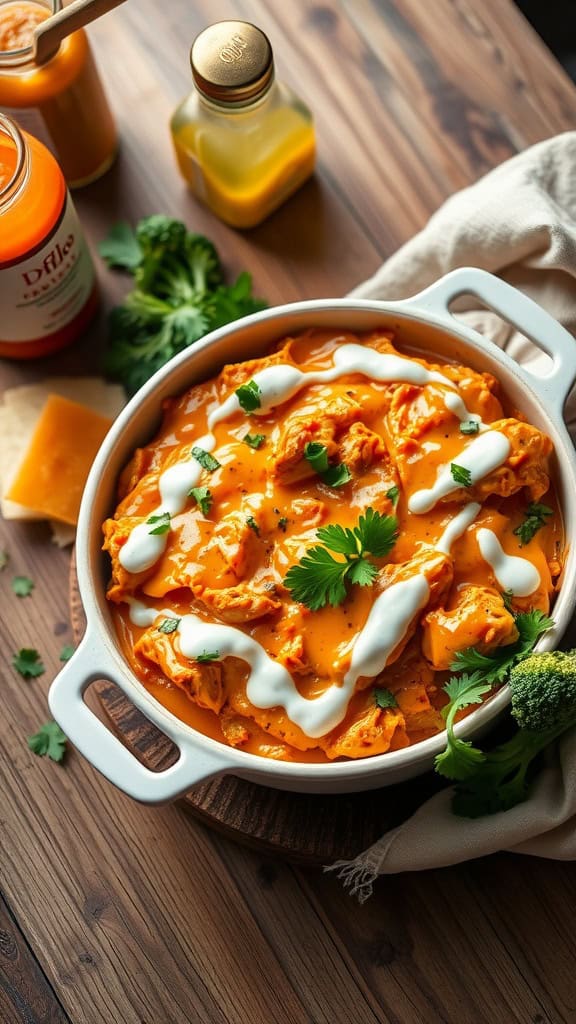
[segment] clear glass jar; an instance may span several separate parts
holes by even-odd
[[[0,114],[0,357],[27,359],[46,355],[75,341],[87,326],[98,306],[97,286],[92,261],[62,173],[52,154],[37,139],[22,132],[15,123]]]
[[[305,104],[285,85],[275,81],[272,51],[266,36],[254,26],[243,22],[222,22],[211,26],[197,37],[191,49],[191,65],[196,88],[177,108],[171,120],[171,130],[180,171],[195,195],[224,221],[234,227],[247,228],[260,223],[293,193],[313,173],[315,161],[315,137],[312,116]]]
[[[18,123],[21,128],[36,136],[54,153],[70,187],[80,187],[97,179],[111,166],[117,151],[117,133],[85,32],[80,30],[67,37],[52,58],[40,67],[32,61],[32,35],[35,27],[62,8],[62,0],[0,0],[0,111]]]

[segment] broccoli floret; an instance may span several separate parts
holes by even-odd
[[[529,794],[535,758],[568,728],[576,723],[576,651],[563,652],[555,651],[531,654],[511,669],[509,680],[513,715],[520,728],[510,740],[487,754],[477,773],[456,788],[452,804],[453,811],[458,815],[472,818],[507,810],[526,799]]]
[[[565,652],[554,651],[532,654],[515,666],[510,673],[509,682],[511,693],[511,711],[520,728],[540,732],[571,721],[576,716],[576,651]]]

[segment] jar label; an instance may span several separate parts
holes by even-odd
[[[40,110],[33,108],[11,108],[0,106],[0,112],[18,124],[19,127],[36,138],[41,142],[51,151],[53,155],[57,156],[54,145]]]
[[[32,255],[0,268],[0,308],[1,312],[0,333],[2,341],[23,343],[44,338],[61,330],[79,314],[89,299],[95,283],[94,268],[71,197],[67,194],[63,216],[47,241],[39,246]]]

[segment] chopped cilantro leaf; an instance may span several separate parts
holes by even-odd
[[[246,413],[250,413],[261,407],[261,391],[255,379],[239,386],[235,391],[238,400],[241,407]]]
[[[47,756],[55,762],[61,762],[65,755],[67,747],[67,738],[63,732],[55,721],[51,721],[41,726],[37,733],[29,737],[27,741],[30,749],[33,753],[39,756]]]
[[[278,521],[278,528],[285,532],[287,527],[288,522],[288,518],[284,516],[282,516]]]
[[[12,665],[24,678],[31,678],[39,676],[45,672],[45,667],[41,660],[39,652],[35,649],[21,648],[18,653],[13,656]]]
[[[374,700],[377,707],[384,709],[394,708],[398,706],[396,698],[387,688],[378,688],[374,690]]]
[[[343,463],[328,467],[326,471],[321,474],[321,478],[325,484],[334,488],[338,488],[348,483],[351,479],[351,474],[349,468],[344,464]]]
[[[249,446],[254,449],[258,449],[262,446],[266,439],[264,434],[251,434],[249,433],[244,436],[243,441]]]
[[[170,525],[171,517],[169,512],[163,512],[158,514],[152,515],[146,520],[146,523],[153,526],[153,529],[149,530],[149,535],[162,535],[166,533],[170,530]]]
[[[386,496],[392,504],[395,509],[399,499],[400,491],[399,486],[395,485],[386,492]]]
[[[165,634],[171,634],[177,630],[181,620],[180,618],[165,618],[162,622],[158,627],[159,631]]]
[[[8,552],[5,550],[0,550],[0,571],[4,570],[8,564],[9,558]]]
[[[203,515],[207,516],[212,505],[213,497],[209,489],[205,487],[194,487],[188,492],[188,496],[193,497],[200,508]]]
[[[527,544],[534,536],[546,523],[547,518],[553,515],[553,510],[547,506],[540,503],[532,502],[528,506],[524,511],[525,519],[513,531],[514,535],[518,536],[520,541],[520,546]]]
[[[196,662],[201,663],[205,663],[217,660],[220,658],[220,652],[217,650],[209,652],[205,651],[195,657]]]
[[[317,442],[308,442],[304,448],[304,456],[316,473],[321,474],[327,471],[329,466],[327,446]]]
[[[66,662],[71,659],[75,651],[75,647],[69,644],[63,646],[60,652],[59,659],[62,662]]]
[[[203,468],[210,472],[212,472],[219,468],[221,464],[207,451],[195,445],[192,449],[192,455],[200,464]]]
[[[468,420],[460,422],[460,432],[465,435],[473,435],[478,433],[480,424],[477,420]]]
[[[248,526],[252,529],[254,533],[258,536],[260,535],[260,528],[254,517],[250,515],[246,517],[246,522]]]
[[[29,577],[23,576],[15,576],[12,581],[12,589],[15,595],[21,598],[30,595],[35,585],[33,581]]]
[[[452,477],[455,483],[467,488],[472,486],[472,479],[470,470],[455,463],[451,463],[450,466]]]

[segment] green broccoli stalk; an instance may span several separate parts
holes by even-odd
[[[556,651],[531,654],[512,668],[508,680],[511,692],[511,711],[520,728],[511,739],[487,754],[478,771],[456,787],[452,808],[456,815],[474,818],[507,810],[528,798],[534,774],[535,760],[541,752],[571,726],[576,724],[576,651],[563,652]]]
[[[161,215],[152,215],[140,221],[135,232],[126,224],[115,225],[100,246],[100,253],[110,266],[125,270],[133,275],[135,288],[126,296],[123,304],[112,311],[109,324],[109,345],[105,360],[105,371],[124,384],[131,395],[158,369],[172,357],[214,329],[265,307],[266,303],[252,296],[251,276],[243,272],[232,286],[225,285],[221,263],[214,245],[204,236],[188,232],[183,222]]]

